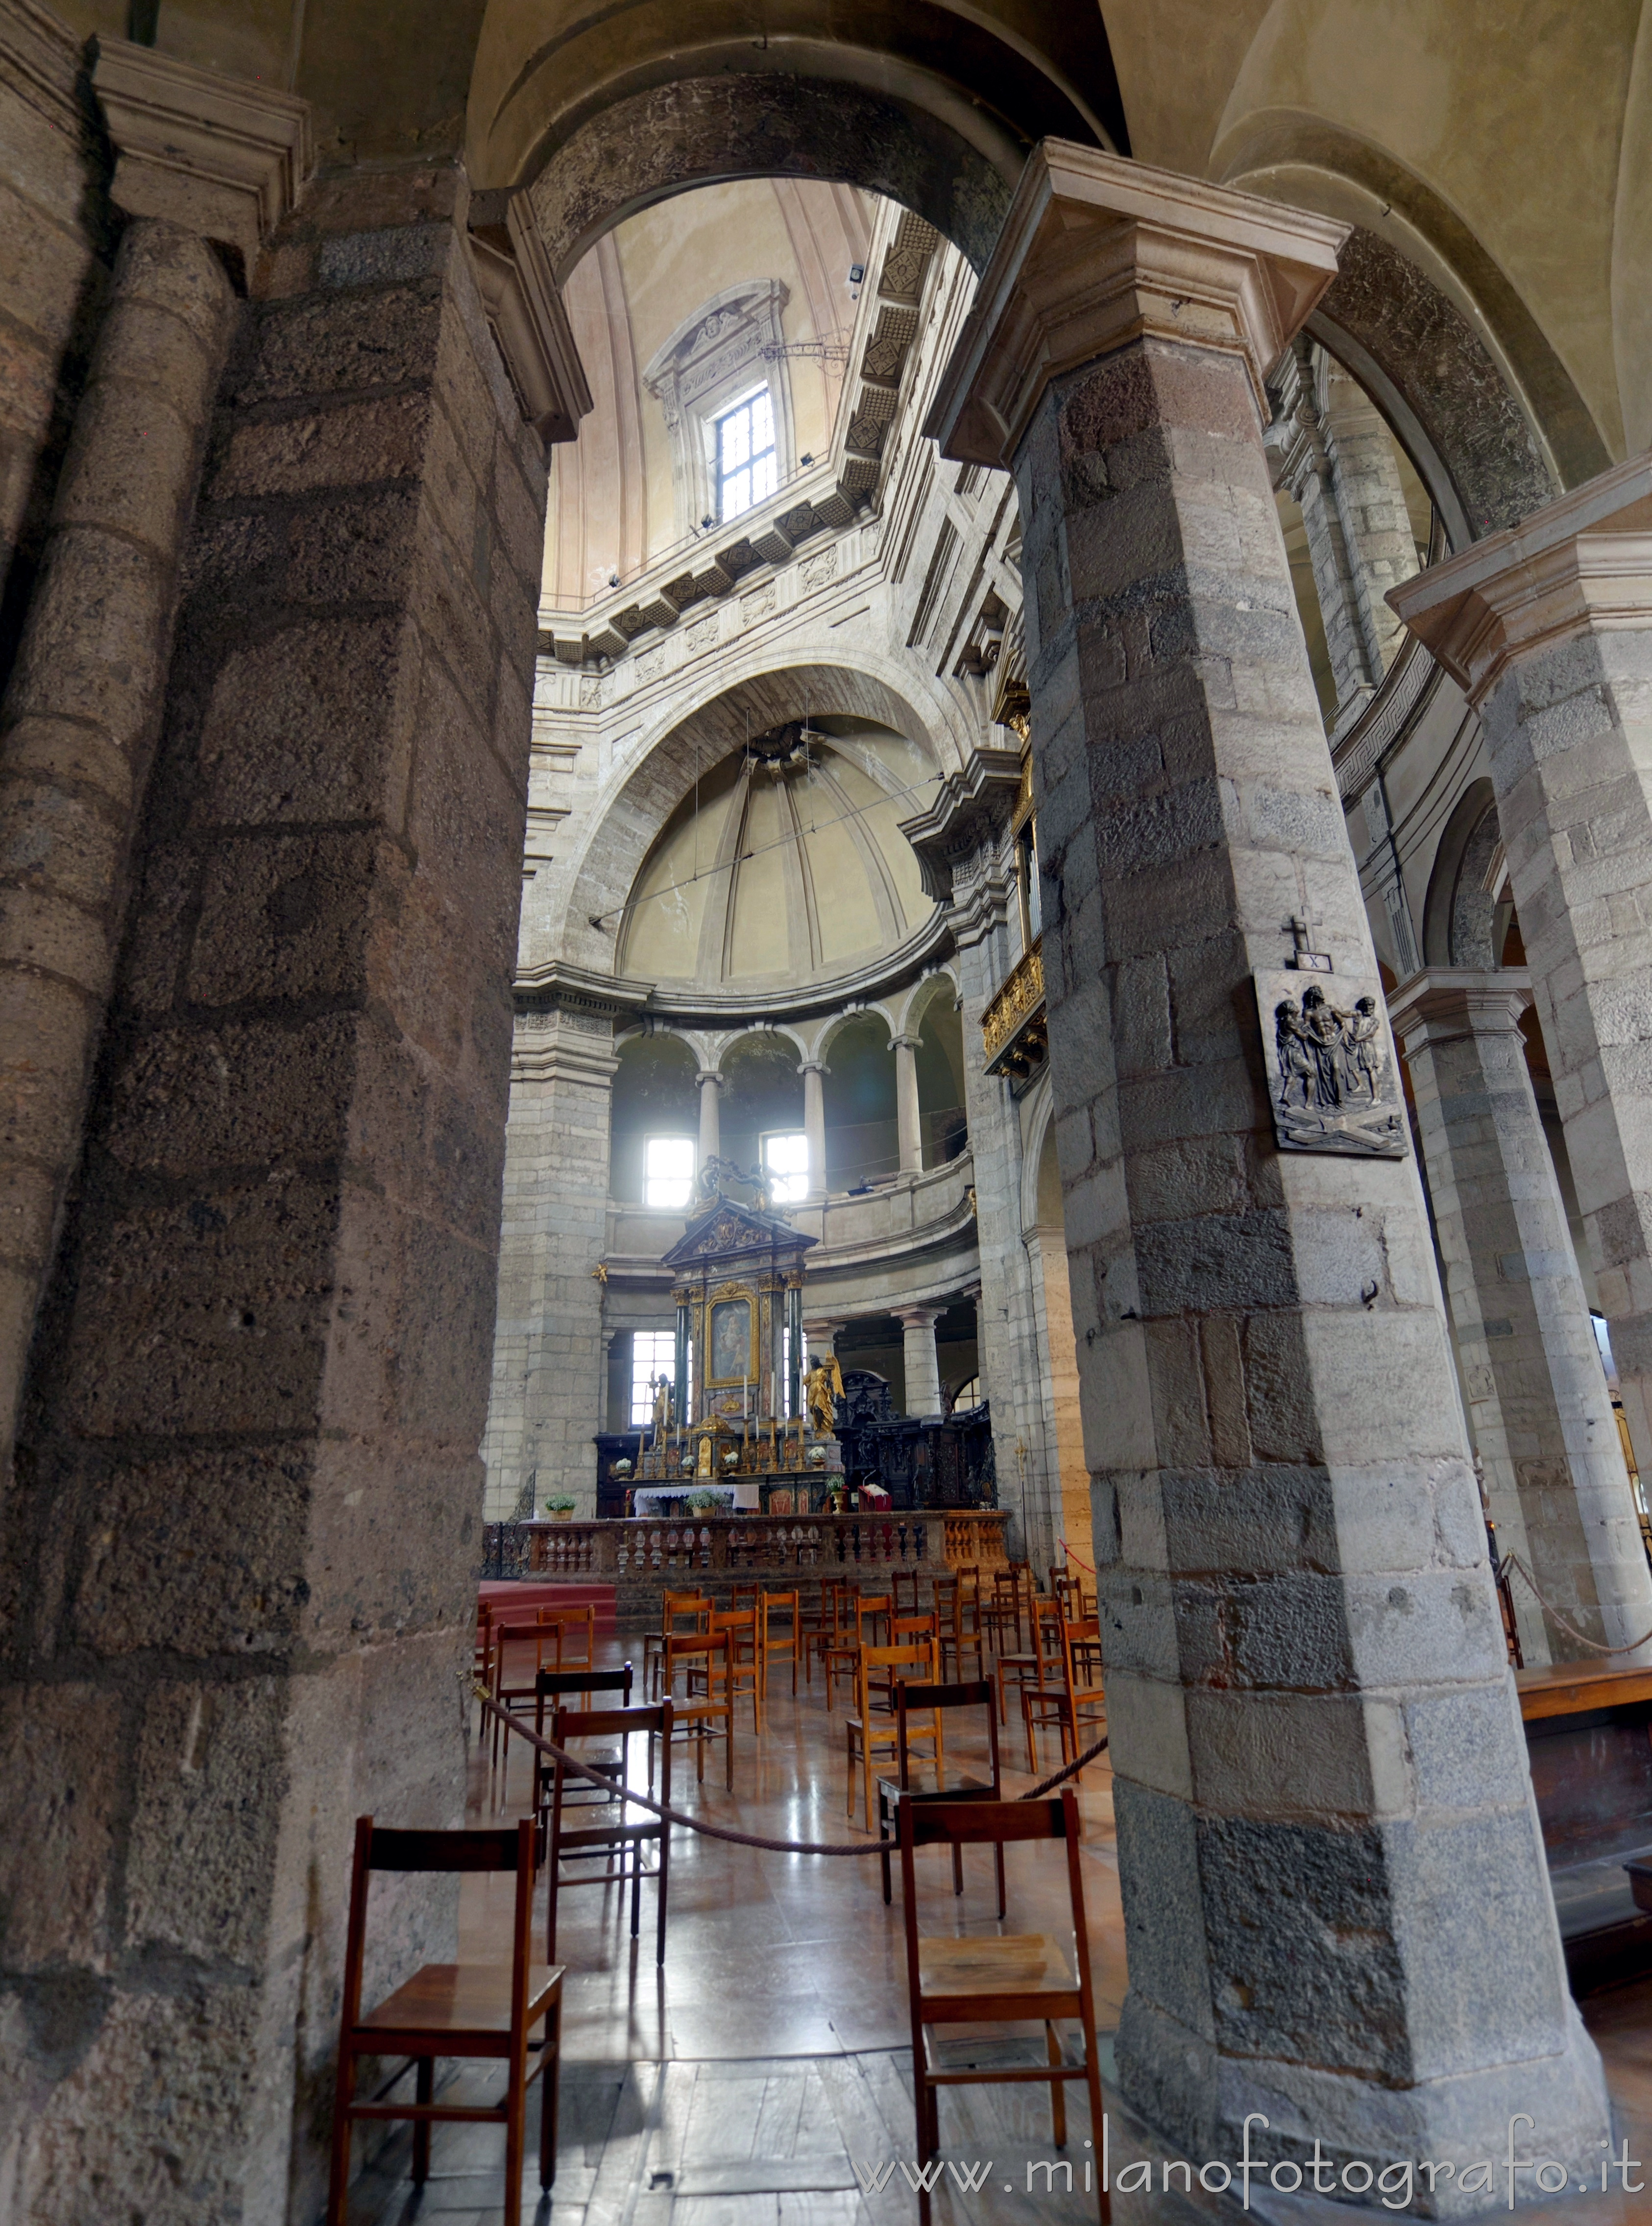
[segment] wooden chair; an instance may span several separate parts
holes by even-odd
[[[1016,1651],[1021,1644],[1022,1596],[1020,1582],[1013,1572],[994,1572],[991,1595],[981,1600],[979,1619],[983,1635],[989,1635],[994,1656],[1003,1651],[1005,1637],[1013,1630]]]
[[[800,1615],[800,1644],[803,1655],[806,1684],[811,1685],[814,1663],[820,1656],[823,1641],[830,1636],[834,1626],[833,1602],[842,1587],[839,1580],[826,1578],[820,1580],[813,1604],[802,1608]]]
[[[660,1632],[645,1633],[644,1677],[645,1693],[655,1700],[660,1697],[660,1676],[665,1642],[677,1630],[681,1618],[693,1617],[693,1631],[702,1632],[707,1630],[714,1602],[697,1592],[664,1590],[662,1601],[662,1624]]]
[[[559,1667],[565,1670],[581,1666],[594,1669],[597,1641],[595,1605],[588,1604],[576,1608],[543,1607],[537,1611],[537,1622],[542,1627],[555,1627],[562,1632]]]
[[[790,1662],[792,1696],[796,1698],[800,1636],[799,1594],[796,1592],[764,1592],[759,1601],[759,1646],[762,1700],[766,1702],[770,1667],[772,1661]],[[783,1630],[778,1634],[772,1630],[772,1619],[778,1615],[783,1619]]]
[[[705,1741],[721,1735],[726,1746],[726,1788],[734,1790],[734,1640],[733,1631],[726,1630],[714,1637],[708,1633],[667,1637],[664,1642],[664,1680],[666,1697],[675,1697],[675,1676],[679,1663],[683,1666],[686,1683],[691,1686],[696,1668],[703,1682],[702,1692],[688,1691],[675,1707],[674,1725],[682,1737],[695,1739],[697,1746],[696,1782],[703,1783]],[[717,1699],[714,1659],[721,1673],[722,1698]],[[719,1723],[722,1727],[721,1733],[712,1727]]]
[[[897,1719],[893,1712],[880,1722],[874,1718],[871,1680],[886,1669],[893,1683],[903,1670],[918,1675],[926,1672],[928,1684],[940,1682],[938,1646],[932,1638],[889,1646],[861,1648],[855,1665],[856,1710],[847,1720],[847,1815],[854,1816],[857,1759],[864,1791],[863,1816],[868,1831],[872,1827],[873,1761],[879,1749],[893,1749],[897,1739]],[[933,1714],[929,1736],[937,1773],[943,1768],[943,1735],[939,1714]]]
[[[862,1643],[889,1644],[888,1626],[894,1611],[893,1593],[874,1594],[862,1593],[859,1600],[857,1612],[857,1634]],[[884,1626],[880,1638],[878,1628],[880,1623]],[[867,1628],[868,1622],[873,1625],[869,1634]]]
[[[919,1640],[933,1640],[939,1644],[938,1618],[932,1612],[894,1616],[891,1622],[887,1643],[897,1646]],[[897,1682],[892,1674],[874,1673],[869,1681],[870,1699],[874,1710],[893,1714],[894,1708],[893,1691]]]
[[[545,1671],[547,1653],[550,1653],[552,1668],[561,1669],[563,1628],[555,1619],[556,1611],[542,1611],[532,1624],[496,1625],[496,1648],[492,1695],[495,1704],[509,1716],[525,1714],[534,1705],[537,1676]],[[508,1732],[498,1716],[492,1719],[492,1764],[500,1770],[494,1797],[499,1803],[504,1801],[511,1758]],[[527,1682],[506,1681],[524,1676],[520,1650],[531,1644],[534,1649],[531,1667],[526,1673]],[[511,1670],[508,1658],[511,1645],[518,1646],[518,1667]]]
[[[431,2127],[435,2121],[497,2121],[505,2127],[504,2226],[520,2226],[527,2091],[535,2078],[543,2078],[539,2182],[548,2191],[555,2178],[562,1967],[531,1962],[531,1905],[535,1882],[537,1827],[532,1818],[494,1829],[454,1831],[377,1829],[371,1816],[357,1820],[344,1973],[327,2226],[346,2226],[352,2127],[359,2121],[413,2120],[412,2179],[419,2186],[429,2178]],[[511,1954],[505,1963],[426,1964],[368,2013],[361,2009],[369,1881],[373,1873],[515,1873]],[[433,2100],[435,2064],[438,2057],[500,2060],[507,2066],[505,2094],[499,2103],[439,2104]],[[356,2100],[359,2058],[411,2058],[370,2100]],[[412,2103],[384,2099],[409,2069],[416,2074]]]
[[[574,1693],[588,1699],[601,1694],[617,1694],[620,1708],[629,1708],[632,1701],[632,1664],[627,1660],[616,1670],[603,1671],[541,1671],[536,1678],[535,1733],[544,1738],[547,1702],[554,1714]],[[534,1751],[534,1809],[537,1814],[547,1807],[548,1788],[556,1766],[537,1747]],[[622,1772],[626,1758],[623,1749],[584,1757],[590,1765],[612,1777]],[[570,1806],[600,1805],[615,1797],[603,1794],[585,1780],[574,1780],[569,1793],[578,1792]],[[649,1784],[652,1784],[653,1754],[651,1739],[648,1750]]]
[[[1029,1622],[1030,1651],[999,1655],[994,1666],[1001,1725],[1007,1724],[1007,1684],[1011,1682],[1023,1689],[1030,1683],[1040,1689],[1056,1680],[1059,1644],[1059,1613],[1056,1602],[1048,1596],[1034,1594],[1030,1603]]]
[[[739,1610],[714,1610],[709,1619],[710,1634],[714,1638],[726,1633],[733,1639],[731,1699],[749,1692],[752,1701],[754,1737],[761,1733],[759,1710],[761,1676],[757,1611],[750,1607]],[[715,1655],[708,1657],[708,1689],[713,1689],[723,1671]]]
[[[878,1779],[880,1840],[893,1845],[891,1824],[895,1805],[902,1797],[921,1802],[1002,1799],[997,1717],[992,1685],[985,1680],[969,1683],[927,1686],[903,1682],[894,1688],[897,1778]],[[939,1710],[972,1707],[986,1708],[990,1778],[985,1781],[967,1775],[943,1784],[931,1765],[912,1763],[908,1746],[907,1719],[910,1710]],[[1001,1842],[994,1848],[1000,1920],[1007,1912],[1005,1871]],[[963,1892],[962,1848],[953,1844],[954,1895]],[[891,1860],[887,1852],[881,1858],[884,1901],[891,1902]]]
[[[985,2083],[1050,2083],[1055,2146],[1066,2141],[1065,2082],[1081,2078],[1087,2085],[1096,2140],[1099,2141],[1102,2112],[1076,1797],[1069,1788],[1041,1801],[930,1803],[904,1797],[896,1803],[912,2027],[918,2168],[930,2162],[939,2146],[938,2090],[944,2086]],[[984,1937],[922,1937],[918,1931],[915,1850],[924,1845],[993,1844],[1047,1839],[1064,1841],[1077,1976],[1067,1961],[1067,1943],[1046,1935]],[[1047,2066],[994,2065],[944,2069],[932,2063],[928,2038],[932,2027],[1039,2020],[1045,2026]],[[1083,2030],[1083,2062],[1064,2064],[1057,2021],[1075,2019]],[[1111,2221],[1109,2194],[1096,2186],[1100,2226]],[[930,2194],[919,2188],[919,2226],[930,2226]]]
[[[852,1694],[855,1664],[860,1652],[860,1596],[857,1591],[845,1587],[835,1594],[832,1604],[833,1623],[830,1631],[823,1634],[819,1650],[825,1678],[827,1711],[833,1708],[836,1681],[840,1675],[849,1682]]]
[[[899,1569],[892,1572],[890,1582],[895,1615],[915,1614],[918,1612],[919,1573],[915,1569]]]
[[[985,1677],[984,1644],[978,1619],[979,1595],[972,1596],[967,1586],[968,1572],[959,1571],[936,1576],[932,1584],[933,1606],[939,1619],[942,1674],[944,1678],[950,1657],[955,1682],[963,1682],[964,1656],[973,1655],[977,1676]]]
[[[762,1588],[759,1580],[736,1580],[731,1588],[730,1606],[736,1612],[747,1607],[756,1612],[762,1595]]]
[[[1080,1733],[1105,1730],[1105,1692],[1101,1682],[1084,1682],[1076,1668],[1076,1659],[1099,1660],[1099,1622],[1094,1615],[1075,1623],[1063,1618],[1060,1627],[1059,1682],[1036,1689],[1023,1686],[1021,1701],[1030,1772],[1037,1774],[1034,1731],[1054,1726],[1059,1734],[1062,1764],[1076,1761],[1082,1748]]]
[[[556,1709],[550,1739],[565,1748],[576,1739],[619,1737],[621,1742],[615,1797],[621,1803],[619,1818],[569,1828],[563,1818],[580,1805],[567,1802],[566,1793],[581,1782],[559,1761],[551,1767],[548,1835],[546,1956],[555,1960],[559,1893],[566,1886],[618,1883],[623,1897],[627,1874],[632,1883],[631,1937],[639,1937],[641,1879],[647,1875],[657,1884],[657,1965],[664,1962],[669,1882],[670,1832],[666,1820],[644,1811],[639,1822],[628,1822],[624,1813],[630,1738],[640,1734],[647,1740],[649,1783],[651,1788],[653,1739],[661,1739],[661,1802],[670,1806],[673,1704],[669,1697],[656,1705],[581,1711]],[[600,1858],[605,1868],[566,1880],[560,1876],[563,1860]],[[642,1847],[651,1841],[657,1849],[654,1869],[645,1873],[642,1867]],[[607,1754],[591,1762],[608,1776]]]

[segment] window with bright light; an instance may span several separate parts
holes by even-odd
[[[743,514],[773,493],[778,484],[778,467],[772,398],[766,385],[716,421],[716,461],[719,520],[725,523]]]
[[[690,1136],[648,1136],[645,1148],[644,1205],[664,1210],[678,1210],[689,1205],[693,1183],[696,1140]]]
[[[798,1202],[808,1196],[810,1172],[807,1138],[804,1132],[779,1132],[766,1135],[762,1140],[763,1162],[768,1182],[769,1195],[774,1203]]]
[[[650,1425],[653,1417],[656,1379],[662,1375],[674,1383],[676,1342],[674,1331],[638,1332],[633,1334],[630,1418],[632,1428]]]

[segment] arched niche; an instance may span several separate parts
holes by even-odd
[[[832,1192],[843,1192],[898,1173],[899,1163],[895,1063],[887,1018],[879,1010],[850,1014],[834,1028],[823,1043],[826,1187]]]
[[[762,1136],[775,1131],[802,1132],[804,1123],[804,1084],[799,1070],[802,1051],[793,1036],[778,1029],[759,1029],[739,1037],[724,1050],[718,1065],[722,1079],[719,1116],[721,1155],[753,1171],[761,1164]]]
[[[908,1021],[908,1031],[917,1037],[916,1063],[924,1170],[942,1166],[958,1157],[968,1147],[963,1028],[956,993],[949,978],[924,999]]]
[[[1501,942],[1496,930],[1503,851],[1494,792],[1490,778],[1481,777],[1468,784],[1451,813],[1440,837],[1424,900],[1423,934],[1425,964],[1439,967],[1468,967],[1484,970],[1498,964]]]
[[[698,1139],[697,1065],[692,1048],[677,1035],[652,1032],[626,1037],[617,1047],[618,1065],[611,1092],[609,1193],[620,1202],[643,1203],[646,1137],[654,1134]]]
[[[1100,10],[1050,10],[1033,32],[1019,15],[912,0],[895,10],[866,0],[777,0],[755,37],[750,10],[739,0],[700,0],[688,49],[680,0],[633,0],[618,35],[613,10],[598,0],[491,0],[481,29],[467,115],[467,169],[480,187],[533,186],[534,206],[559,282],[594,240],[627,215],[676,192],[742,175],[816,177],[861,187],[922,214],[980,268],[990,249],[1027,149],[1050,134],[1128,150],[1122,105]]]

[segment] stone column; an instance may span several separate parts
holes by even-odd
[[[799,1067],[804,1084],[804,1129],[809,1160],[809,1195],[812,1201],[824,1197],[828,1189],[826,1167],[823,1078],[826,1069],[819,1061],[805,1061]]]
[[[696,1076],[699,1089],[699,1130],[697,1166],[702,1169],[709,1160],[720,1155],[720,1093],[722,1078],[716,1071],[702,1069]]]
[[[899,1172],[905,1175],[917,1175],[924,1170],[921,1113],[916,1060],[918,1038],[902,1034],[891,1039],[896,1063],[896,1095]]]
[[[1441,1259],[1474,1430],[1501,1547],[1520,1552],[1564,1619],[1600,1644],[1617,1645],[1652,1630],[1652,1585],[1585,1292],[1527,1065],[1519,1019],[1532,1000],[1527,975],[1515,970],[1487,974],[1439,970],[1414,977],[1389,999],[1390,1017],[1409,1064]],[[1527,1663],[1590,1658],[1590,1650],[1541,1612],[1518,1580],[1515,1594]]]
[[[613,1078],[619,1066],[613,1046],[614,1001],[600,983],[553,965],[519,987],[507,1136],[492,1386],[484,1444],[489,1520],[504,1520],[553,1491],[573,1494],[583,1516],[595,1512],[595,1455],[592,1437],[607,1425],[600,1267],[607,1243]]]
[[[264,228],[289,207],[308,163],[308,107],[287,94],[213,79],[148,51],[101,40],[94,77],[117,160],[111,199],[128,221],[64,467],[20,652],[0,714],[0,876],[9,887],[0,913],[0,1186],[8,1204],[0,1231],[0,1475],[6,1471],[26,1354],[57,1239],[125,919],[133,843],[156,739],[179,593],[179,569],[195,502],[208,422],[234,322],[234,298],[221,250],[245,266],[256,260]]]
[[[911,1307],[894,1309],[903,1326],[905,1387],[905,1412],[911,1416],[937,1415],[943,1411],[935,1326],[944,1308],[930,1307]]]
[[[353,1820],[448,1826],[463,1816],[463,1708],[482,1511],[481,1432],[494,1313],[517,919],[547,464],[479,295],[461,171],[433,157],[333,175],[281,226],[218,398],[123,944],[77,1180],[22,1405],[16,1485],[4,1504],[0,1721],[9,1810],[0,1844],[0,2027],[11,2036],[0,2145],[17,2226],[137,2215],[181,2226],[278,2226],[321,2215]],[[380,1933],[371,1990],[453,1949],[455,1897],[415,1880]]]
[[[1645,1050],[1652,1034],[1652,457],[1641,455],[1394,591],[1392,604],[1478,709],[1535,1002],[1640,1474],[1652,1478],[1652,1084]]]
[[[1337,696],[1337,728],[1351,723],[1380,684],[1402,633],[1382,598],[1418,568],[1394,444],[1378,412],[1348,373],[1305,336],[1297,338],[1276,376],[1280,397],[1280,417],[1268,430],[1277,475],[1300,507]]]
[[[1245,2113],[1267,2115],[1261,2152],[1369,2159],[1500,2155],[1513,2111],[1538,2112],[1537,2140],[1581,2174],[1609,2130],[1601,2068],[1569,1998],[1419,1181],[1410,1161],[1279,1151],[1259,1041],[1253,970],[1283,963],[1288,918],[1309,903],[1337,973],[1375,975],[1366,920],[1304,651],[1262,444],[1263,375],[1332,276],[1340,228],[1323,219],[1053,140],[1030,158],[930,419],[952,459],[1013,467],[1021,506],[1051,1062],[1098,1557],[1130,1985],[1117,2045],[1124,2093],[1189,2156],[1237,2156]]]

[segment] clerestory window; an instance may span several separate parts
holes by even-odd
[[[719,523],[727,523],[747,512],[774,493],[778,483],[778,461],[772,402],[766,385],[716,419],[716,460]]]
[[[677,1135],[651,1135],[645,1139],[645,1154],[644,1204],[648,1207],[673,1212],[688,1206],[692,1191],[696,1147],[695,1138]]]

